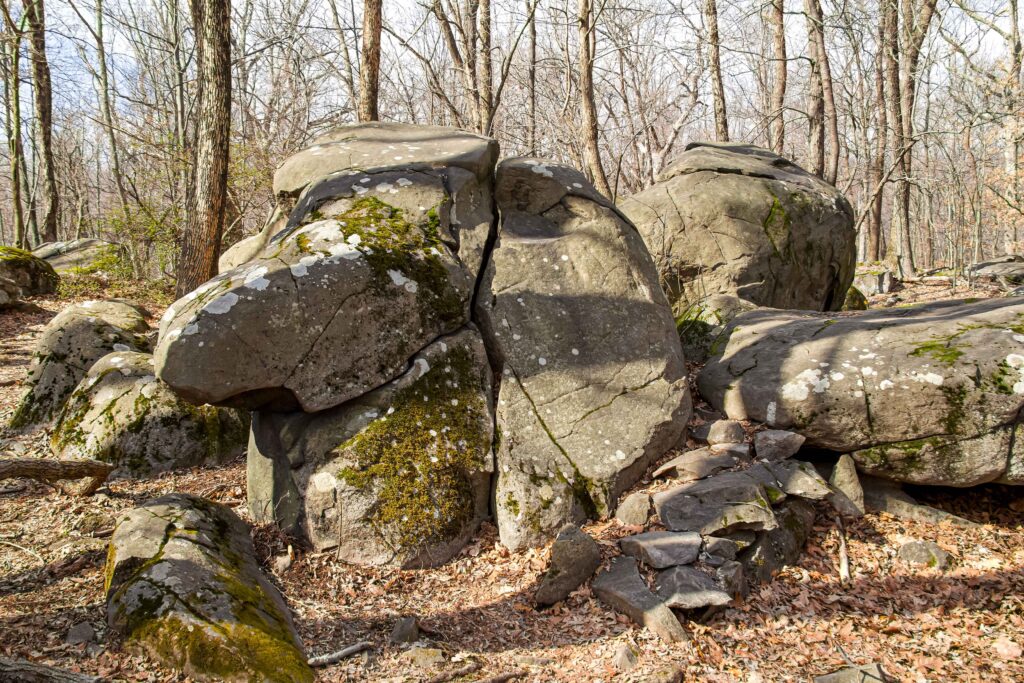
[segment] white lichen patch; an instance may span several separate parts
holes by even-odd
[[[238,295],[233,292],[228,292],[214,300],[205,306],[203,310],[210,314],[218,315],[226,313],[237,303],[239,299]]]
[[[1018,381],[1014,383],[1012,390],[1016,395],[1024,394],[1024,355],[1016,354],[1009,354],[1005,360],[1007,365],[1018,371]]]
[[[822,393],[830,387],[831,383],[829,377],[823,376],[821,368],[810,368],[800,372],[791,381],[784,384],[781,390],[782,397],[789,400],[804,401],[809,397],[811,390],[817,393]]]
[[[402,287],[407,291],[411,293],[416,293],[418,289],[418,285],[416,281],[412,280],[404,275],[401,271],[395,270],[388,270],[388,274],[394,284]]]
[[[246,272],[243,283],[246,288],[261,291],[265,290],[270,283],[266,276],[268,269],[266,266],[256,266]]]

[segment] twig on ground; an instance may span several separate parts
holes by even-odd
[[[521,670],[515,670],[477,681],[476,683],[506,683],[509,681],[519,678],[523,678],[527,676],[528,672]]]
[[[350,656],[371,648],[371,642],[362,641],[335,652],[309,658],[308,663],[310,667],[322,667],[334,664]]]
[[[460,668],[441,673],[427,680],[427,683],[446,683],[455,679],[475,672],[480,669],[480,664],[476,662],[472,662]]]
[[[3,680],[19,683],[98,683],[101,679],[97,677],[68,671],[34,663],[20,659],[11,659],[0,656],[0,669],[4,674]]]
[[[839,534],[839,574],[841,583],[846,585],[850,580],[850,567],[844,526],[840,517],[836,515],[835,520]]]
[[[31,555],[40,561],[43,565],[47,564],[45,560],[37,553],[30,549],[14,543],[9,541],[0,540],[0,544],[8,546],[22,551],[26,553]]]

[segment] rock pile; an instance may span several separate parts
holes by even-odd
[[[491,477],[497,475],[496,516],[503,543],[513,548],[545,543],[566,523],[611,513],[618,495],[634,483],[651,462],[680,440],[690,413],[681,348],[653,263],[634,227],[576,171],[536,159],[507,160],[496,167],[496,142],[450,129],[374,124],[345,128],[286,160],[274,178],[279,210],[252,259],[220,275],[173,305],[163,318],[156,354],[157,375],[185,399],[256,410],[250,448],[249,500],[253,514],[303,533],[319,548],[337,547],[351,562],[410,566],[442,562],[457,551],[487,513]]]

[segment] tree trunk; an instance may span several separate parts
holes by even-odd
[[[709,57],[711,71],[715,121],[716,139],[725,142],[729,141],[729,135],[727,113],[724,86],[721,68],[720,47],[720,42],[717,4],[716,0],[706,0],[705,7],[705,20],[707,25],[709,46]]]
[[[824,177],[824,101],[821,72],[821,47],[818,37],[812,10],[813,0],[805,0],[805,8],[808,36],[808,52],[810,71],[809,75],[807,104],[808,132],[808,156],[807,169],[819,177]]]
[[[6,108],[5,115],[9,152],[13,223],[14,223],[14,245],[20,248],[27,248],[28,244],[22,193],[23,183],[21,172],[23,165],[23,147],[21,130],[20,65],[20,52],[22,32],[12,21],[9,9],[5,2],[4,11],[8,38],[5,42],[6,55],[5,64],[7,70],[5,81]]]
[[[871,187],[880,187],[883,177],[886,153],[887,127],[886,105],[884,81],[884,58],[879,54],[876,58],[875,73],[875,110],[876,114],[875,139],[875,147],[871,170]],[[881,188],[872,200],[871,215],[869,226],[867,260],[876,262],[882,259],[882,218],[884,195],[884,188]],[[883,31],[879,29],[879,45],[882,44]]]
[[[901,102],[900,54],[898,0],[883,0],[883,48],[885,65],[887,98],[893,141],[893,149],[898,187],[895,195],[890,227],[890,236],[886,258],[896,264],[900,279],[913,275],[913,261],[912,248],[909,237],[909,186],[907,154],[905,148],[903,113]]]
[[[592,9],[589,0],[579,0],[578,9],[579,55],[579,80],[581,107],[581,125],[584,159],[593,179],[595,187],[608,198],[614,200],[613,194],[601,163],[599,148],[597,115],[594,94],[593,73],[596,35],[592,23]]]
[[[362,34],[362,47],[359,72],[360,82],[358,118],[360,122],[379,121],[378,107],[382,18],[382,0],[366,0],[364,8]]]
[[[30,34],[30,39],[35,105],[37,140],[39,156],[38,172],[42,179],[43,208],[42,237],[43,241],[56,241],[58,220],[58,195],[56,182],[52,136],[52,94],[50,70],[46,52],[45,29],[45,14],[43,0],[29,0],[25,5],[25,14]]]
[[[773,77],[771,93],[771,105],[769,131],[769,139],[772,150],[779,154],[784,154],[785,134],[785,101],[788,65],[786,51],[784,4],[784,0],[771,0],[770,23],[772,27],[772,47]]]
[[[813,45],[814,59],[816,63],[820,89],[824,134],[828,139],[828,157],[823,163],[822,178],[827,182],[834,185],[838,177],[839,145],[838,118],[835,101],[833,83],[824,30],[824,20],[820,0],[805,0],[805,6],[808,14],[809,44]]]
[[[480,134],[491,136],[494,111],[493,78],[493,70],[491,54],[492,44],[491,21],[491,0],[479,0],[479,45],[480,57],[478,61],[478,118],[480,122]]]
[[[528,131],[528,139],[529,155],[533,156],[537,155],[536,122],[537,107],[536,92],[537,35],[536,28],[536,14],[534,10],[530,14],[529,23],[529,47],[528,84],[528,108],[529,112]],[[528,8],[533,0],[526,0]]]
[[[196,40],[198,81],[197,128],[193,168],[193,177],[185,229],[180,239],[177,269],[177,295],[182,296],[216,275],[226,203],[229,148],[231,94],[230,27],[230,0],[190,0]]]

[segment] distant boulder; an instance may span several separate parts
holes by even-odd
[[[50,264],[26,250],[5,246],[0,246],[0,276],[11,280],[21,288],[23,295],[28,296],[44,295],[56,292],[59,282],[59,277]]]

